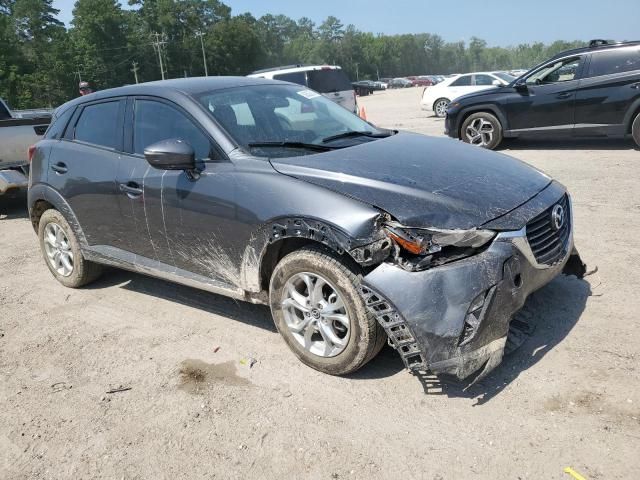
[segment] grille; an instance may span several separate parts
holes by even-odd
[[[526,233],[529,244],[536,259],[539,264],[553,265],[564,257],[567,251],[569,238],[571,229],[571,218],[568,198],[566,194],[560,201],[549,208],[533,219],[527,224]],[[564,208],[564,224],[559,230],[555,230],[552,225],[552,212],[554,207],[559,204]]]

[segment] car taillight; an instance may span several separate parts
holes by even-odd
[[[31,162],[36,150],[36,146],[34,145],[33,145],[28,148],[28,161]]]

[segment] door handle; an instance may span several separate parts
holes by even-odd
[[[119,184],[120,190],[124,193],[130,198],[136,198],[142,195],[143,191],[137,183],[133,182],[128,182],[127,184],[123,183]]]
[[[66,165],[66,164],[59,162],[50,166],[51,169],[55,172],[59,174],[63,174],[67,173],[68,169]]]
[[[556,98],[561,99],[565,99],[571,97],[573,94],[573,92],[565,92],[558,94]]]
[[[640,82],[634,84],[633,85],[632,83],[631,88],[636,89],[640,89]]]

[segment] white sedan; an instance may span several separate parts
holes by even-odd
[[[466,94],[511,83],[515,78],[503,72],[478,72],[466,74],[458,75],[446,79],[436,85],[425,88],[421,102],[422,110],[431,111],[438,117],[445,117],[449,103],[456,98]]]

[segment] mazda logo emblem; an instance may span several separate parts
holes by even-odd
[[[552,228],[556,231],[560,230],[564,226],[565,220],[565,210],[562,205],[558,204],[553,207],[551,215],[551,222]]]

